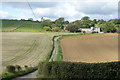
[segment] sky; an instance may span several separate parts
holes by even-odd
[[[35,20],[41,20],[41,17],[44,17],[46,19],[50,19],[54,21],[55,20],[61,17],[63,17],[66,19],[64,20],[73,21],[78,20],[85,16],[89,16],[91,20],[92,19],[101,19],[108,20],[118,18],[118,4],[119,0],[88,0],[72,0],[52,1],[36,1],[35,3],[35,0],[28,0],[29,3],[32,8],[32,10],[30,8],[27,2],[27,0],[26,0],[22,2],[9,2],[11,1],[6,2],[2,2],[2,8],[0,8],[0,17],[3,19],[24,19],[33,18]],[[35,13],[36,19],[34,16],[32,12],[33,9],[34,15]]]

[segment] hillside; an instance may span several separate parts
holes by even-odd
[[[22,21],[18,20],[20,21],[16,20],[2,20],[2,31],[5,32],[42,32],[46,31],[44,30],[40,27],[40,23],[38,22]]]

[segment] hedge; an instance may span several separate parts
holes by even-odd
[[[92,79],[90,80],[96,79],[100,79],[104,80],[102,79],[113,80],[120,80],[120,62],[115,62],[99,63],[89,63],[73,62],[66,62],[60,61],[62,62],[41,62],[38,67],[38,79],[39,77],[40,79],[42,74],[42,78],[54,78],[60,79],[62,78],[71,79],[75,78],[84,79]]]
[[[8,73],[10,72],[4,73],[2,75],[2,80],[10,80],[19,76],[22,76],[35,71],[36,69],[37,71],[37,67],[29,67],[29,68],[25,70],[17,71],[14,73]]]

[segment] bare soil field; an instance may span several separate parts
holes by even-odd
[[[34,66],[38,65],[39,61],[43,60],[48,53],[50,48],[52,45],[52,37],[55,35],[60,35],[57,33],[39,33],[33,32],[35,33],[29,32],[3,32],[2,35],[2,61],[3,71],[5,71],[5,67],[8,65],[21,65],[23,67],[25,66],[23,65]],[[65,33],[61,33],[59,34],[63,34]]]
[[[99,34],[97,35],[86,35],[76,36],[66,37],[61,40],[60,39],[61,48],[62,46],[63,61],[79,62],[93,63],[96,62],[94,63],[99,62],[105,62],[118,61],[118,34]]]

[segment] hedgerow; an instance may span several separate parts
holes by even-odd
[[[102,79],[116,80],[120,80],[120,62],[115,62],[99,63],[89,63],[73,62],[66,62],[60,61],[62,62],[41,62],[38,67],[38,74],[39,78],[41,78],[40,75],[43,75],[44,78],[55,78],[59,79],[64,78],[70,79],[74,78],[85,79],[92,79],[90,80],[96,79],[100,79],[104,80]]]
[[[25,70],[17,71],[13,73],[9,72],[3,73],[2,76],[2,80],[10,80],[19,76],[21,76],[32,72],[38,69],[36,68],[38,67],[29,67]]]

